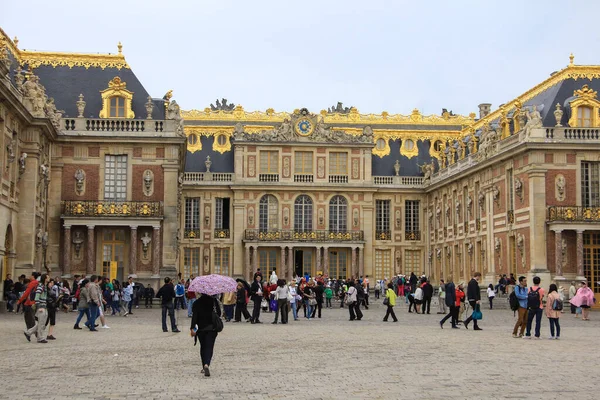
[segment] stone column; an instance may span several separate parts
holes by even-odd
[[[247,245],[244,249],[245,250],[244,257],[245,257],[243,275],[247,281],[249,279],[250,271],[250,257],[251,247]]]
[[[285,246],[281,246],[281,260],[280,269],[279,278],[286,279],[286,248]]]
[[[321,247],[317,246],[316,249],[316,269],[317,271],[321,270],[325,274],[323,267],[322,269],[321,256]]]
[[[364,254],[363,248],[358,248],[359,252],[358,255],[358,259],[359,275],[364,276]]]
[[[136,273],[137,271],[137,226],[131,226],[130,231],[130,243],[129,266],[129,274],[137,277]]]
[[[577,270],[575,280],[579,281],[587,280],[584,275],[583,264],[583,230],[577,230],[576,252]]]
[[[71,259],[71,226],[64,226],[64,246],[63,275],[66,277],[70,277],[70,273],[71,265],[70,267]],[[8,249],[5,250],[8,251]]]
[[[250,271],[249,277],[252,277],[255,271],[257,270],[258,266],[258,246],[254,246],[253,248],[252,267],[252,271]],[[262,276],[266,279],[268,279],[268,275],[266,276]],[[265,274],[267,274],[267,272],[265,271],[261,271]]]
[[[547,239],[546,232],[546,217],[547,213],[546,204],[546,171],[542,170],[532,170],[529,174],[530,233],[530,246],[529,250],[530,258],[530,270],[527,277],[529,282],[532,282],[534,276],[540,277],[542,287],[548,287],[552,280],[550,272],[547,267],[547,258],[546,243]]]
[[[86,273],[88,276],[96,273],[95,260],[95,225],[88,225],[87,240],[87,256]]]
[[[153,252],[153,276],[159,276],[160,274],[161,263],[160,254],[161,243],[160,236],[160,226],[153,226],[153,238],[152,242],[153,248],[152,246]]]
[[[562,275],[562,266],[563,262],[562,251],[562,230],[558,230],[554,230],[555,238],[555,280],[561,279],[560,280],[564,279]]]
[[[294,254],[294,248],[290,246],[289,248],[288,246],[288,268],[286,278],[289,282],[292,278],[293,274],[295,265]]]
[[[324,247],[323,250],[323,272],[329,274],[329,254],[328,247]]]
[[[351,249],[351,263],[352,275],[356,275],[357,266],[356,259],[356,249],[357,248],[353,247]],[[358,277],[360,278],[360,274]]]

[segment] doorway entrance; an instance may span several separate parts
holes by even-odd
[[[329,267],[329,276],[335,279],[348,279],[348,249],[329,249],[328,259]]]
[[[312,249],[294,249],[294,271],[297,276],[303,277],[307,276],[314,277],[313,264],[313,253]]]
[[[102,272],[102,276],[111,278],[111,280],[116,278],[119,282],[123,282],[124,277],[125,231],[124,229],[116,229],[106,228],[103,230],[102,241],[102,264],[103,268]]]
[[[584,247],[583,252],[583,261],[584,275],[590,288],[592,289],[597,299],[600,298],[600,285],[598,281],[600,280],[600,232],[596,233],[584,233],[583,238]]]

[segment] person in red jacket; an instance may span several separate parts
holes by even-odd
[[[30,281],[26,289],[21,297],[16,304],[23,304],[24,317],[27,329],[29,329],[35,326],[35,313],[32,307],[35,303],[35,299],[32,299],[31,295],[33,290],[33,297],[35,297],[35,292],[39,283],[37,279],[41,274],[37,272],[32,272],[30,277]]]
[[[459,317],[460,313],[461,314],[460,310],[461,306],[461,302],[464,302],[465,292],[462,290],[458,288],[463,286],[459,285],[460,286],[455,289],[456,299],[455,303],[456,309],[456,313],[457,313],[456,317],[457,323],[462,323],[462,322]]]

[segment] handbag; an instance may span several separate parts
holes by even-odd
[[[477,304],[474,309],[472,313],[471,318],[474,320],[481,320],[482,318],[482,312],[481,312],[479,304]]]
[[[311,305],[312,306],[317,304],[317,303],[316,299],[312,298],[310,298],[309,301],[309,305]]]
[[[385,297],[387,298],[384,298],[383,303],[383,305],[387,305],[385,306],[389,305],[389,298]]]
[[[267,308],[269,305],[266,299],[263,298],[261,301],[261,308]]]
[[[216,303],[213,308],[212,315],[212,323],[213,331],[217,332],[217,333],[222,331],[224,326],[221,317],[217,314],[216,309]]]

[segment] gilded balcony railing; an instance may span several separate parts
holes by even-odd
[[[570,206],[550,206],[548,209],[548,222],[563,221],[568,222],[572,221],[579,222],[600,222],[600,207]]]
[[[228,229],[215,229],[214,232],[214,238],[219,239],[229,239],[230,237],[230,230]]]
[[[200,239],[200,230],[198,229],[185,229],[184,232],[184,238],[189,239]]]
[[[391,240],[391,231],[389,230],[376,230],[375,239],[378,240]]]
[[[163,217],[163,207],[162,202],[126,201],[61,201],[62,216],[91,217]]]
[[[410,241],[417,241],[421,240],[421,232],[417,230],[415,231],[406,231],[405,234],[405,240]]]
[[[245,240],[254,241],[286,241],[315,242],[335,242],[358,241],[364,241],[364,235],[363,231],[346,231],[342,232],[323,230],[302,231],[286,230],[274,230],[264,231],[253,229],[247,229],[245,232]]]

